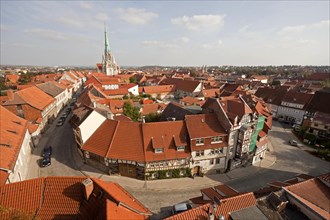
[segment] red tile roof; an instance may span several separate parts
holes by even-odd
[[[15,74],[6,74],[6,81],[9,81],[11,83],[16,84],[18,80],[20,77],[19,75]]]
[[[202,91],[203,97],[207,98],[212,97],[217,97],[217,96],[219,93],[219,89],[217,88],[215,89],[205,89]]]
[[[40,207],[42,203],[42,194],[44,187],[43,183],[45,178],[40,178],[18,182],[13,183],[4,185],[5,186],[0,186],[0,203],[3,209],[9,211],[0,211],[0,219],[9,219],[17,213],[23,213],[29,215],[33,217]]]
[[[151,113],[155,113],[159,111],[161,112],[165,109],[167,105],[163,103],[154,103],[150,104],[144,104],[142,107],[142,115],[146,115]]]
[[[288,91],[285,95],[282,100],[283,102],[287,102],[292,103],[304,105],[304,109],[305,109],[311,100],[313,96],[313,94],[302,93],[293,91]]]
[[[157,86],[147,86],[143,87],[143,89],[144,93],[149,94],[155,94],[166,93],[175,92],[176,88],[174,85],[159,85]]]
[[[160,83],[160,85],[175,85],[177,90],[185,91],[186,92],[191,93],[195,91],[196,89],[200,84],[200,82],[199,81],[187,80],[180,79],[174,78],[169,78],[162,80]]]
[[[1,170],[0,171],[0,186],[1,186],[5,185],[9,176],[9,173],[5,171]]]
[[[22,99],[27,103],[32,106],[40,110],[44,110],[48,106],[56,100],[52,97],[48,95],[40,89],[35,86],[33,86],[16,92],[18,96]]]
[[[196,115],[186,115],[186,122],[190,138],[192,139],[206,137],[221,136],[225,136],[227,135],[223,128],[221,126],[215,114],[200,114]]]
[[[151,212],[141,203],[129,193],[118,184],[113,182],[105,182],[101,180],[94,178],[92,178],[93,182],[101,187],[107,193],[118,203],[122,203],[142,213],[151,214]]]
[[[215,212],[215,216],[219,216],[222,215],[227,220],[229,219],[229,213],[235,211],[236,211],[253,206],[256,206],[257,202],[252,192],[244,194],[243,194],[233,197],[219,200],[222,201]],[[168,218],[165,219],[168,220],[184,220],[188,219],[195,220],[207,220],[208,218],[208,211],[212,209],[210,203],[203,205],[192,209],[172,216]]]
[[[230,113],[231,114],[235,116],[239,116],[239,119],[241,119],[243,115],[251,113],[253,113],[252,109],[244,102],[238,97],[234,96],[230,96],[226,97],[222,97],[220,101],[222,107],[229,117]]]
[[[172,121],[168,122],[142,123],[143,134],[143,138],[145,155],[145,161],[148,162],[153,161],[168,160],[182,158],[186,158],[190,157],[190,150],[187,145],[187,139],[188,135],[184,121]],[[153,148],[163,148],[163,153],[155,153]],[[177,151],[177,146],[185,146],[184,151]]]
[[[2,106],[0,106],[0,122],[1,126],[0,135],[0,168],[8,169],[9,170],[13,170],[24,139],[28,128],[28,123],[26,120],[19,117],[15,115]]]
[[[82,149],[104,157],[111,158],[126,160],[143,162],[144,160],[143,144],[141,124],[133,122],[125,121],[116,121],[108,119],[104,121],[100,127],[95,131],[82,147]]]
[[[194,98],[190,96],[185,96],[187,97],[182,97],[184,98],[180,99],[180,103],[186,105],[196,105],[201,106],[203,103],[204,102],[196,98]]]
[[[150,216],[151,212],[145,207],[135,198],[117,184],[110,182],[108,183],[92,177],[93,191],[88,201],[84,197],[84,189],[82,183],[87,177],[47,177],[18,182],[0,186],[0,202],[1,206],[0,219],[11,219],[19,214],[27,219],[37,218],[44,219],[94,219],[102,217],[102,213],[106,213],[111,219],[124,219],[128,217],[131,219],[146,219]],[[102,200],[97,198],[101,190],[103,194]],[[111,203],[115,204],[117,208]]]
[[[330,219],[330,206],[329,202],[330,188],[316,178],[312,178],[314,179],[307,180],[296,184],[290,185],[292,186],[283,187],[283,189],[294,197],[296,198],[302,203],[311,209],[316,213],[317,213],[326,219]]]

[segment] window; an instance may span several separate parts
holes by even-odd
[[[215,149],[215,153],[222,154],[223,152],[223,148],[218,148],[220,149]]]
[[[200,138],[196,139],[196,146],[200,145],[204,145],[204,138]]]
[[[177,151],[184,151],[185,147],[183,146],[177,146]]]
[[[214,136],[216,137],[212,137],[211,140],[211,144],[218,143],[222,143],[223,142],[222,137],[218,136]]]
[[[220,162],[220,158],[216,158],[216,162],[214,163],[219,164]]]
[[[212,159],[210,159],[210,165],[213,165],[214,164],[214,160]]]
[[[196,157],[203,156],[204,156],[204,151],[203,150],[201,151],[196,151]]]
[[[163,148],[155,148],[155,153],[163,153]]]

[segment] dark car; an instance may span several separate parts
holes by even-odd
[[[67,108],[66,111],[67,115],[68,114],[70,113],[72,109],[71,108]]]
[[[52,154],[52,146],[48,146],[50,147],[44,148],[43,153],[44,158],[46,156],[51,156]]]
[[[50,156],[47,156],[43,157],[41,164],[42,167],[46,167],[51,165],[51,157]]]
[[[65,120],[65,118],[60,118],[56,125],[57,126],[62,126],[64,124]]]

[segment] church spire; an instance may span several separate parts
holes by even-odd
[[[104,22],[104,26],[105,40],[105,53],[109,52],[110,50],[108,38],[107,33],[106,26]]]

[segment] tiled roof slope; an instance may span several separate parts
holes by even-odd
[[[330,204],[329,202],[330,188],[323,183],[319,179],[315,178],[313,178],[290,186],[284,187],[285,191],[297,198],[301,202],[322,216],[326,219],[330,219]]]
[[[42,202],[42,195],[44,187],[43,183],[45,178],[37,178],[39,179],[25,180],[27,181],[16,182],[11,184],[7,184],[3,186],[0,186],[0,202],[2,210],[0,212],[0,219],[11,219],[15,214],[22,213],[32,218],[41,206]]]
[[[285,89],[281,89],[263,88],[258,88],[258,89],[255,94],[256,96],[261,98],[267,103],[273,104],[276,105],[280,105],[282,100],[284,96],[287,92],[287,90]]]
[[[40,110],[43,110],[55,100],[54,98],[48,95],[40,89],[35,86],[34,86],[18,91],[17,93],[25,102],[34,107]]]
[[[194,92],[194,91],[200,83],[199,81],[187,80],[180,79],[174,78],[167,78],[160,82],[160,85],[175,85],[177,90],[179,90],[191,93]]]
[[[0,170],[0,186],[1,186],[5,185],[9,176],[9,173],[3,170]]]
[[[313,94],[310,94],[298,92],[292,91],[288,91],[284,96],[282,100],[282,101],[287,102],[298,104],[300,104],[304,105],[304,109],[306,109],[307,106],[311,100],[313,96]]]
[[[48,177],[44,179],[43,187],[45,187],[43,193],[43,202],[41,207],[37,214],[40,219],[74,219],[78,212],[80,207],[80,205],[83,200],[83,196],[82,181],[87,177]]]
[[[140,123],[125,121],[118,121],[117,127],[107,155],[108,158],[114,158],[141,162],[145,161],[143,147],[142,129]]]
[[[55,97],[63,92],[65,89],[62,88],[62,85],[61,87],[56,84],[52,81],[48,81],[50,82],[47,82],[35,85],[37,86],[37,87],[49,95],[53,97]]]
[[[317,111],[330,114],[330,109],[328,103],[330,99],[330,92],[322,91],[316,91],[312,99],[308,105],[307,107],[307,111],[311,112],[315,112]]]
[[[112,140],[117,128],[118,123],[117,121],[109,120],[105,120],[101,125],[90,137],[82,147],[82,149],[103,157],[106,157],[108,151],[111,146]]]
[[[252,192],[244,194],[243,194],[233,197],[219,200],[222,201],[213,215],[218,216],[222,215],[227,220],[229,219],[229,213],[235,211],[254,206],[257,204],[256,200]],[[184,220],[188,219],[193,220],[207,220],[208,218],[208,212],[212,209],[210,203],[203,205],[192,209],[172,216],[168,218],[165,219],[168,220]]]
[[[28,123],[26,120],[19,117],[15,115],[0,105],[0,122],[1,126],[0,135],[0,168],[8,169],[9,170],[13,170],[24,138],[28,127]]]
[[[229,114],[233,115],[237,115],[241,120],[241,117],[245,114],[253,113],[252,109],[244,102],[238,97],[234,96],[230,96],[226,97],[222,97],[220,100],[221,105],[224,110],[228,115],[230,118]]]
[[[186,158],[190,157],[190,150],[187,146],[187,139],[188,135],[186,127],[184,121],[172,121],[170,122],[142,123],[143,137],[144,144],[145,158],[146,162],[153,161],[168,160],[182,158]],[[163,148],[163,153],[154,153],[154,148]],[[185,146],[184,151],[177,151],[177,146]]]
[[[157,86],[147,86],[143,87],[143,91],[148,94],[162,93],[171,92],[175,92],[176,88],[175,85],[161,85]]]
[[[0,202],[1,206],[0,215],[0,219],[11,219],[19,214],[24,219],[31,219],[35,218],[46,219],[102,219],[103,213],[107,213],[108,219],[122,219],[126,217],[130,219],[147,219],[151,212],[131,195],[116,183],[108,183],[92,177],[92,193],[87,201],[84,196],[84,188],[82,183],[87,177],[47,177],[45,178],[39,178],[0,186]],[[99,193],[103,190],[103,197],[99,200]],[[119,208],[113,209],[114,205],[108,206],[109,202],[114,204]]]
[[[190,138],[210,137],[217,136],[224,136],[227,134],[226,133],[219,123],[217,118],[215,114],[200,114],[198,115],[186,115],[186,122],[189,133]]]
[[[118,203],[123,203],[128,206],[142,213],[149,213],[150,215],[150,211],[148,209],[129,193],[118,184],[113,182],[105,182],[101,180],[94,178],[92,178],[93,182],[101,187],[108,194]]]
[[[142,134],[142,130],[141,125],[142,124],[128,121],[117,121],[106,119],[101,125],[91,136],[82,147],[82,149],[101,156],[103,157],[120,159],[124,160],[139,161],[144,161],[143,143]]]

